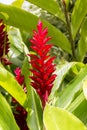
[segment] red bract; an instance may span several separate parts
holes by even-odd
[[[0,60],[4,65],[8,65],[12,63],[10,62],[9,62],[7,58],[4,56],[8,54],[9,50],[9,41],[7,33],[5,30],[6,30],[6,28],[3,22],[3,20],[0,20]]]
[[[12,99],[12,103],[14,107],[14,113],[13,111],[14,115],[14,116],[16,120],[16,121],[19,126],[21,130],[28,130],[27,123],[26,124],[27,113],[25,109],[13,98]],[[24,81],[24,77],[21,72],[21,69],[18,67],[17,67],[14,72],[16,76],[15,77],[19,84],[22,85],[23,85],[24,92],[26,92],[26,87]]]
[[[17,67],[14,72],[16,75],[16,79],[20,85],[23,85],[24,81],[24,77],[21,73],[21,69],[18,67]]]
[[[29,54],[29,55],[31,58],[31,62],[30,62],[32,66],[32,69],[30,70],[33,74],[33,76],[29,77],[32,79],[32,83],[31,84],[35,90],[36,90],[39,95],[41,99],[43,108],[44,108],[46,103],[48,100],[48,96],[50,95],[52,87],[53,87],[53,81],[55,80],[56,74],[52,73],[55,71],[55,64],[53,62],[55,58],[56,57],[51,57],[49,53],[50,49],[52,48],[52,44],[48,44],[47,42],[51,39],[51,37],[47,37],[48,31],[48,29],[46,28],[43,29],[43,25],[41,21],[39,21],[37,27],[37,31],[34,30],[33,33],[33,38],[29,41],[33,44],[31,46],[32,50],[36,53],[34,54]]]

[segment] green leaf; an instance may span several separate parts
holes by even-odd
[[[63,13],[58,3],[59,2],[57,2],[53,0],[48,1],[48,4],[46,0],[26,0],[36,5],[45,10],[54,15],[58,17],[65,22],[65,18]]]
[[[15,0],[14,3],[13,1],[11,5],[18,7],[21,7],[24,1],[25,0]]]
[[[83,89],[84,95],[87,101],[87,78],[83,83]]]
[[[69,112],[63,109],[51,106],[47,104],[44,111],[44,122],[46,129],[47,130],[74,130],[78,128],[78,130],[86,130],[86,128],[82,122],[72,114]]]
[[[87,127],[87,100],[85,98],[73,112],[74,115],[77,116]]]
[[[27,93],[28,103],[28,113],[27,120],[27,124],[30,129],[31,130],[43,130],[43,115],[41,103],[39,98],[37,94],[33,88],[32,88],[30,84],[31,82],[29,78],[30,74],[29,68],[30,68],[28,61],[28,60],[29,59],[25,58],[22,68],[22,73],[25,77],[25,81],[27,89]]]
[[[86,125],[87,125],[87,100],[86,100],[84,95],[82,91],[69,106],[67,109],[67,110],[71,112],[76,116]]]
[[[23,42],[20,31],[19,30],[19,29],[12,27],[11,27],[8,33],[9,35],[9,40],[11,44],[10,44],[9,59],[14,65],[21,67],[22,65],[22,63],[24,59],[25,54],[28,54],[29,52],[26,46]]]
[[[78,43],[78,57],[77,58],[81,61],[85,60],[84,59],[84,57],[87,51],[87,18],[86,18],[82,26],[80,35],[81,35],[80,39]]]
[[[63,91],[65,88],[66,84],[67,84],[78,74],[80,69],[85,66],[83,65],[85,64],[78,62],[70,62],[72,63],[67,63],[60,68],[59,69],[57,65],[55,73],[57,74],[57,76],[54,82],[54,85],[51,92],[49,99],[50,100],[52,101],[52,105],[53,103],[55,106],[55,104],[58,100],[59,96],[62,90]]]
[[[9,72],[0,64],[0,85],[10,94],[24,107],[26,108],[26,106],[27,100],[26,95],[23,90],[22,88],[15,79],[15,77]]]
[[[11,109],[9,105],[3,96],[0,94],[0,130],[19,130],[19,129],[17,125],[13,115]]]
[[[73,12],[71,18],[71,25],[73,37],[74,39],[81,25],[82,21],[85,16],[87,12],[87,0],[84,0],[82,3],[82,0],[77,0],[75,4],[75,6],[73,10]]]
[[[72,67],[73,66],[77,63],[75,62],[70,62],[72,63],[67,63],[60,68],[56,67],[56,71],[55,72],[57,76],[54,82],[54,85],[51,92],[50,97],[50,98],[54,98],[56,93],[57,93],[60,86],[65,77],[68,72]]]
[[[65,0],[67,8],[68,8],[70,0]]]
[[[7,13],[9,17],[8,21],[7,22],[8,25],[10,25],[20,28],[21,30],[25,30],[27,32],[32,32],[32,30],[36,28],[36,25],[38,21],[38,17],[30,13],[18,8],[12,6],[8,6],[3,4],[0,4],[0,11],[3,12]],[[43,20],[42,20],[44,24],[44,25],[48,27],[49,35],[52,36],[52,40],[51,40],[53,44],[59,46],[66,51],[71,54],[71,48],[69,40],[66,38],[64,34],[49,23],[47,21]],[[14,21],[15,19],[15,23]]]
[[[65,108],[67,108],[73,99],[75,94],[76,93],[81,89],[82,85],[84,79],[87,78],[87,65],[84,66],[86,67],[83,67],[77,76],[72,80],[70,80],[72,81],[68,83],[65,87],[64,91],[61,92],[58,98],[58,102],[57,100],[58,104],[56,104],[60,107]]]

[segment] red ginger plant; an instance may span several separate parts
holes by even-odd
[[[49,53],[49,52],[53,45],[52,44],[48,44],[48,41],[52,38],[47,36],[48,32],[48,28],[44,28],[43,30],[43,23],[40,21],[39,20],[37,27],[37,32],[35,29],[33,32],[33,38],[29,41],[33,44],[31,46],[32,50],[36,53],[34,54],[29,54],[29,55],[31,59],[30,64],[31,62],[32,69],[30,71],[34,74],[30,77],[32,80],[31,84],[34,89],[36,90],[39,95],[42,102],[43,109],[45,107],[46,103],[48,100],[48,98],[51,92],[51,90],[53,86],[53,81],[55,80],[56,76],[56,74],[54,74],[55,68],[55,64],[53,62],[55,58],[56,57],[51,57]]]
[[[12,63],[11,62],[10,63],[6,57],[7,53],[8,55],[9,49],[9,45],[10,43],[9,42],[8,35],[6,31],[6,27],[5,24],[4,24],[2,19],[0,19],[0,60],[4,65],[8,65]]]
[[[14,116],[16,120],[16,121],[19,126],[21,130],[28,130],[27,123],[26,124],[27,113],[25,109],[13,98],[12,99],[12,103],[14,106],[14,110],[13,114],[14,112]],[[20,85],[23,86],[24,92],[26,92],[26,87],[24,81],[24,77],[21,72],[21,70],[18,66],[14,71],[15,75],[15,78]]]

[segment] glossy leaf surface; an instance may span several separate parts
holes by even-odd
[[[76,130],[74,129],[78,128],[78,130],[86,130],[86,128],[82,122],[72,114],[65,110],[60,108],[55,107],[48,105],[47,105],[44,111],[44,122],[46,129],[47,130]]]

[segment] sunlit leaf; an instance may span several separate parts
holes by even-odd
[[[17,125],[13,115],[11,109],[9,105],[3,96],[0,94],[0,130],[19,130],[19,129]]]
[[[63,109],[51,106],[47,104],[45,109],[44,112],[44,122],[46,129],[47,130],[74,130],[78,128],[78,130],[86,130],[86,128],[82,122],[72,114],[69,112]]]
[[[12,2],[12,5],[17,7],[21,7],[24,1],[25,0],[16,0]]]
[[[13,6],[9,6],[2,4],[0,4],[0,12],[4,12],[8,14],[9,18],[7,22],[7,24],[20,28],[22,30],[26,30],[24,31],[29,32],[31,33],[33,29],[35,29],[38,22],[38,17],[28,12]],[[71,47],[69,41],[66,37],[61,31],[57,29],[49,23],[47,21],[43,20],[42,20],[44,24],[44,26],[47,26],[48,28],[49,34],[52,38],[52,40],[51,40],[53,44],[59,46],[63,49],[67,51],[69,53],[71,53]],[[15,23],[14,21],[15,19]]]
[[[74,97],[75,93],[76,93],[81,89],[82,85],[83,82],[86,77],[87,79],[87,66],[83,67],[77,76],[72,80],[70,80],[72,81],[68,83],[65,87],[64,91],[61,92],[58,99],[57,104],[57,106],[64,108],[67,108],[69,104],[70,104]]]
[[[83,0],[76,0],[75,6],[73,10],[73,12],[71,18],[71,24],[73,37],[74,39],[81,25],[82,21],[85,16],[87,12],[87,8],[86,10],[87,6],[86,7],[87,3],[87,0],[81,1]]]
[[[23,106],[25,107],[27,105],[24,105],[28,102],[26,102],[27,100],[26,95],[23,90],[22,88],[15,79],[15,77],[8,71],[0,64],[0,85],[10,94]]]
[[[84,95],[87,101],[87,78],[84,82],[83,80],[83,89]]]
[[[45,0],[26,0],[36,5],[45,10],[58,17],[65,22],[65,18],[63,13],[58,3],[59,2],[57,2],[53,0],[49,0],[47,4],[47,1]]]
[[[77,53],[78,57],[77,58],[81,61],[83,61],[87,51],[87,19],[84,20],[86,21],[84,21],[82,26],[80,35],[81,35],[80,39],[78,43],[78,55]]]
[[[71,112],[76,116],[87,126],[87,100],[86,100],[84,95],[82,91],[73,101],[69,106],[67,109],[67,110]]]

